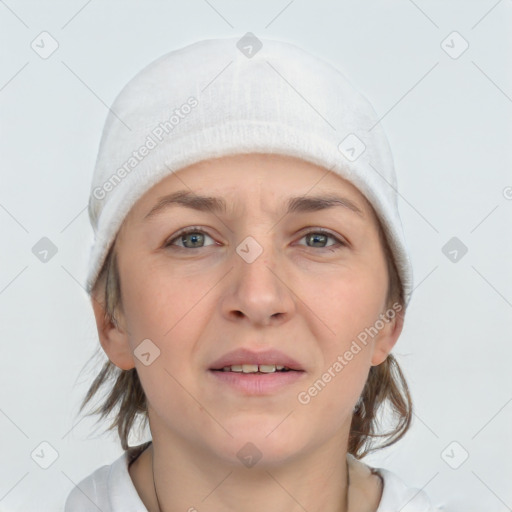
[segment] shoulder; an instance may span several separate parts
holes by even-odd
[[[99,509],[105,512],[112,512],[108,495],[108,481],[116,465],[120,459],[117,459],[113,464],[100,467],[73,487],[66,500],[65,507],[65,512],[86,512]]]
[[[378,508],[376,512],[443,512],[445,509],[441,505],[434,506],[425,491],[417,488],[408,486],[398,475],[391,471],[384,468],[372,468],[373,471],[382,477],[383,483],[383,490],[381,500]]]
[[[444,512],[443,508],[438,505],[434,507],[428,496],[423,490],[407,485],[398,475],[391,471],[383,468],[369,466],[361,460],[357,459],[351,454],[347,454],[347,459],[353,476],[355,489],[354,496],[356,503],[358,498],[364,501],[367,508],[379,512]],[[379,485],[374,483],[376,478],[380,479]],[[373,488],[378,485],[379,491]]]
[[[80,481],[69,494],[66,500],[64,512],[96,512],[100,510],[104,512],[148,512],[138,494],[128,471],[128,464],[132,457],[132,453],[125,452],[111,464],[102,466]]]

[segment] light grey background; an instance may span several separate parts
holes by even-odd
[[[512,131],[511,0],[280,1],[240,2],[221,0],[166,1],[124,1],[75,0],[43,2],[0,0],[1,222],[0,281],[1,346],[0,371],[0,426],[1,432],[0,511],[59,511],[72,485],[122,453],[115,435],[102,435],[92,420],[77,416],[78,406],[98,367],[91,365],[81,371],[98,344],[92,310],[83,287],[92,235],[86,208],[93,166],[107,109],[123,85],[145,65],[166,52],[203,38],[254,34],[291,41],[333,62],[366,94],[381,117],[394,153],[401,196],[399,205],[414,265],[415,289],[403,333],[394,351],[411,385],[416,412],[411,430],[397,445],[365,459],[367,463],[393,470],[412,487],[424,488],[434,502],[467,512],[512,510],[512,379],[511,374],[512,240]],[[36,258],[31,248],[43,237],[48,237],[59,251],[45,263]],[[60,47],[45,60],[30,47],[41,43],[40,32],[48,31]],[[467,245],[468,253],[454,263],[441,250],[453,236]],[[40,442],[47,441],[59,455],[47,470],[38,465],[51,462],[51,450]],[[451,32],[457,31],[470,47],[456,59],[448,55],[459,53],[464,42]],[[457,469],[451,468],[461,462],[467,451],[469,458]]]

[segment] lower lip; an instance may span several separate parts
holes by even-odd
[[[209,370],[215,380],[233,389],[246,395],[268,395],[281,390],[295,383],[305,376],[305,371],[294,371],[266,373],[248,373],[217,371]]]

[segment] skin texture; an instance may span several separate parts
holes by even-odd
[[[100,341],[111,362],[124,369],[136,367],[149,404],[149,421],[154,444],[130,466],[130,474],[147,509],[159,511],[154,492],[151,465],[154,461],[155,482],[162,511],[195,509],[214,511],[243,509],[248,512],[271,508],[275,511],[344,512],[347,459],[351,478],[349,510],[376,511],[382,491],[380,478],[346,453],[352,411],[362,391],[371,366],[383,363],[400,335],[404,321],[400,314],[386,324],[307,405],[298,402],[298,394],[313,384],[349,348],[359,333],[371,326],[389,308],[386,302],[388,279],[385,257],[378,235],[377,221],[369,203],[355,186],[325,168],[283,155],[245,154],[205,161],[180,170],[155,185],[136,203],[125,220],[116,240],[123,308],[117,315],[117,326],[104,321],[101,305],[92,300]],[[258,351],[275,347],[298,361],[304,370],[299,380],[276,392],[261,396],[247,396],[218,381],[209,370],[213,361],[239,346]],[[201,212],[175,205],[144,221],[144,217],[161,197],[179,190],[190,190],[196,194],[225,197],[229,209],[226,213]],[[335,193],[356,203],[363,215],[342,207],[284,215],[288,196],[308,196]],[[235,248],[249,235],[256,240],[264,252],[250,264],[240,257]],[[147,367],[134,354],[135,348],[147,338],[159,348],[161,354]],[[250,441],[263,456],[254,467],[244,467],[236,453]],[[195,226],[205,233],[203,240],[182,239],[178,231]],[[327,229],[335,238],[314,241],[319,228]]]

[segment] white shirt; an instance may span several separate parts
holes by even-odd
[[[79,482],[78,486],[71,491],[67,498],[64,512],[115,512],[147,512],[147,509],[143,503],[134,485],[128,470],[129,462],[142,452],[148,443],[144,443],[135,454],[124,453],[110,465],[104,465]],[[409,487],[394,473],[383,468],[375,468],[384,480],[383,492],[377,512],[442,512],[444,508],[437,508],[433,506],[425,492],[418,489]]]

